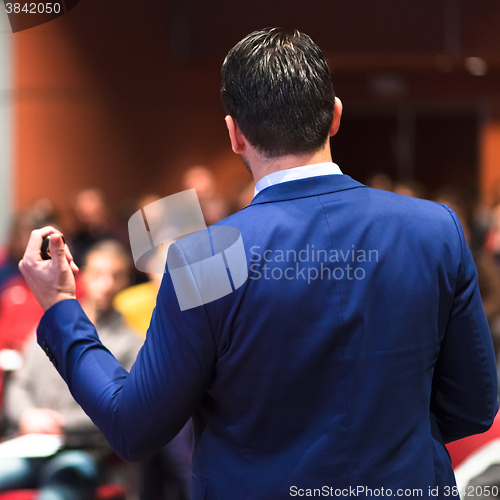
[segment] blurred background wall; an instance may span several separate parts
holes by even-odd
[[[152,191],[164,196],[181,190],[181,174],[189,165],[204,164],[214,171],[223,194],[230,197],[234,184],[251,180],[238,157],[231,152],[223,119],[224,113],[219,98],[220,66],[227,51],[246,34],[261,27],[278,26],[305,31],[323,48],[331,64],[335,89],[344,104],[343,126],[332,142],[333,156],[345,173],[363,182],[369,174],[382,171],[398,179],[416,179],[433,191],[451,183],[469,190],[491,205],[500,184],[500,4],[497,0],[261,0],[250,2],[186,0],[81,0],[71,12],[47,24],[8,36],[4,10],[0,59],[1,206],[2,218],[42,197],[49,197],[61,211],[68,207],[76,191],[91,186],[101,187],[109,203],[115,207]],[[10,100],[5,96],[11,81],[14,91]]]

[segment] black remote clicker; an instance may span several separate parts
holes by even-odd
[[[43,260],[47,260],[51,259],[49,244],[50,237],[52,236],[52,233],[45,236],[42,241],[41,250],[41,256]],[[63,236],[62,239],[65,244],[65,240]]]

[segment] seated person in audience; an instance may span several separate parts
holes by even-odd
[[[186,170],[183,176],[182,181],[183,189],[195,189],[197,194],[205,221],[207,226],[211,225],[221,220],[227,216],[229,212],[227,202],[217,194],[217,189],[215,177],[211,170],[206,167],[201,165],[197,165]]]
[[[4,459],[0,461],[0,491],[23,488],[40,488],[40,500],[91,500],[98,480],[100,461],[110,454],[110,448],[92,422],[74,400],[65,384],[42,350],[33,339],[33,343],[27,350],[24,366],[10,379],[6,392],[6,411],[11,420],[17,424],[18,432],[22,435],[34,433],[62,435],[66,450],[47,459]],[[87,254],[81,273],[85,296],[81,299],[82,306],[88,316],[95,323],[100,336],[105,339],[109,348],[126,369],[130,369],[142,344],[141,339],[125,325],[120,314],[112,306],[113,300],[118,292],[129,284],[130,260],[127,252],[118,242],[108,240],[97,243]]]
[[[69,232],[68,237],[75,263],[80,267],[87,252],[93,245],[100,241],[116,237],[111,218],[110,213],[106,204],[103,193],[99,190],[94,188],[89,188],[78,192],[75,197],[73,208],[75,218],[73,231]]]
[[[3,260],[0,264],[0,349],[13,349],[18,351],[22,350],[41,319],[43,311],[32,294],[18,268],[18,264],[24,253],[24,249],[29,239],[32,230],[43,225],[49,224],[57,227],[55,220],[55,214],[51,206],[47,207],[47,200],[40,200],[31,207],[17,213],[13,218],[6,241]]]
[[[157,247],[155,252],[151,255],[145,265],[148,281],[136,285],[130,286],[119,292],[116,296],[113,303],[114,308],[121,313],[128,325],[142,337],[145,338],[151,319],[166,264],[166,257],[170,243]]]

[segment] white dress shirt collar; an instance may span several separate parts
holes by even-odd
[[[304,179],[312,177],[327,175],[342,174],[342,173],[338,165],[332,162],[325,162],[327,163],[322,163],[297,167],[273,172],[263,177],[256,183],[254,196],[264,189],[270,186],[285,182]]]

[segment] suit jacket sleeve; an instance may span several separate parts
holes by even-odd
[[[431,405],[431,410],[445,443],[488,430],[492,423],[498,408],[497,394],[498,390],[494,351],[491,336],[482,305],[478,284],[477,272],[461,226],[455,214],[449,210],[457,229],[460,241],[461,259],[458,271],[452,309],[442,343],[434,372]]]
[[[139,460],[158,450],[174,437],[187,421],[202,398],[211,380],[215,361],[215,345],[207,315],[203,306],[184,311],[180,310],[169,273],[165,274],[145,342],[129,374],[100,341],[94,327],[84,313],[76,300],[61,301],[46,311],[38,328],[38,342],[53,361],[57,369],[68,385],[73,396],[103,433],[117,454],[126,460],[133,461]]]

